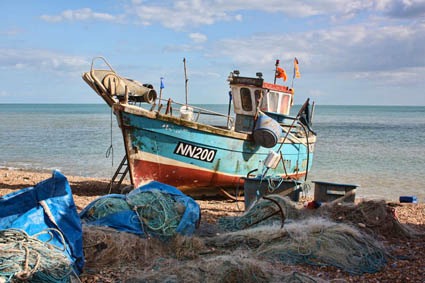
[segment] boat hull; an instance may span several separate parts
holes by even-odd
[[[217,193],[219,189],[233,189],[243,186],[243,177],[259,167],[259,163],[264,161],[271,150],[282,153],[284,157],[284,162],[280,162],[275,169],[269,169],[268,174],[288,178],[299,179],[306,175],[311,166],[315,137],[309,141],[304,138],[297,142],[290,138],[284,140],[284,144],[281,146],[282,139],[274,148],[265,148],[255,144],[251,135],[239,133],[233,131],[210,126],[126,105],[118,104],[113,107],[123,134],[132,184],[137,187],[149,181],[154,180],[174,186],[189,194],[204,194]]]

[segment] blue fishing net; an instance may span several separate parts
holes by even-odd
[[[103,226],[107,226],[125,232],[130,232],[145,237],[151,236],[163,239],[173,236],[178,233],[182,235],[192,235],[196,229],[200,219],[200,207],[192,198],[184,194],[176,188],[156,181],[153,181],[148,184],[142,186],[132,191],[126,195],[121,195],[113,194],[100,197],[91,203],[81,211],[80,216],[83,223],[88,225]]]

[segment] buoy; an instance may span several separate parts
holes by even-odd
[[[279,123],[273,119],[266,115],[259,115],[253,132],[253,137],[255,142],[261,146],[268,148],[274,147],[277,144],[278,140],[282,133],[282,130]]]

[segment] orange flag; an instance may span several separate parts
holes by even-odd
[[[275,77],[277,78],[281,78],[285,81],[287,80],[287,76],[285,70],[282,68],[278,67],[277,66],[276,71]]]
[[[299,70],[298,61],[296,57],[294,59],[294,78],[300,78],[301,76]]]

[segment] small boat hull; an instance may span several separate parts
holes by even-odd
[[[154,180],[174,186],[188,193],[210,194],[206,192],[216,192],[220,189],[236,188],[243,184],[243,177],[259,167],[259,163],[264,161],[271,150],[283,152],[284,162],[280,162],[275,169],[270,169],[269,174],[296,179],[303,177],[310,168],[313,155],[314,139],[308,143],[305,138],[295,143],[292,139],[286,139],[282,147],[280,142],[273,148],[265,148],[255,143],[251,135],[214,127],[126,105],[118,104],[114,106],[123,134],[131,177],[133,185],[137,187],[149,181]]]

